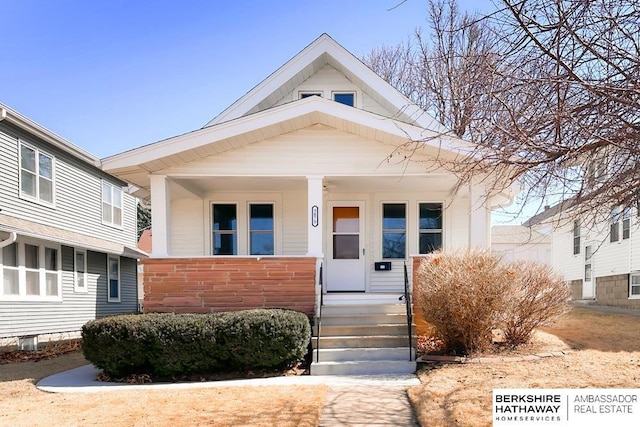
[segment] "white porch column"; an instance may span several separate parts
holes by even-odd
[[[490,226],[491,216],[487,198],[484,190],[481,186],[475,185],[470,185],[469,202],[469,248],[489,248],[491,243],[490,240]]]
[[[163,175],[150,175],[151,208],[152,216],[152,257],[163,257],[169,255],[170,241],[170,195],[168,178]]]
[[[323,208],[323,176],[307,176],[308,184],[308,247],[307,256],[323,257]]]

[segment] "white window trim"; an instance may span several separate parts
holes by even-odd
[[[571,232],[572,238],[572,252],[575,257],[581,254],[581,249],[582,241],[581,243],[582,234],[581,225],[579,220],[574,220],[572,226]],[[576,229],[579,232],[576,236]],[[578,250],[576,253],[576,246]],[[576,239],[577,241],[577,247],[576,244]]]
[[[107,287],[106,292],[107,290],[107,301],[110,303],[117,303],[121,302],[121,273],[120,256],[107,255]],[[118,285],[118,297],[116,298],[111,297],[110,292],[111,283],[110,266],[110,260],[117,260],[118,270],[118,279],[117,277]]]
[[[276,224],[276,203],[273,201],[249,201],[247,204],[247,213],[246,217],[247,231],[247,253],[251,256],[273,256],[278,253],[277,241]],[[274,246],[273,250],[273,254],[267,255],[251,255],[251,234],[252,232],[250,223],[251,219],[251,205],[271,205],[273,218],[272,217],[273,224],[273,228],[271,231]],[[259,230],[262,232],[265,230]]]
[[[357,108],[361,108],[360,107],[358,103],[359,98],[357,95],[357,91],[353,90],[340,90],[336,91],[332,91],[331,94],[331,100],[336,102],[335,99],[335,95],[346,94],[352,94],[354,102],[353,103],[353,107]]]
[[[236,256],[240,255],[242,251],[240,247],[240,218],[241,214],[239,208],[241,204],[236,201],[231,201],[227,202],[223,201],[211,201],[209,207],[209,227],[210,231],[209,240],[210,238],[209,251],[210,255],[215,257],[228,256]],[[213,209],[215,205],[236,205],[236,229],[234,233],[233,230],[227,230],[217,231],[213,229],[214,217]],[[237,253],[232,255],[220,255],[214,254],[214,247],[215,241],[214,237],[216,233],[221,234],[236,234],[236,239]]]
[[[101,189],[100,210],[101,220],[102,224],[108,226],[122,230],[124,221],[124,191],[119,187],[105,180],[101,180]],[[119,224],[112,221],[111,222],[104,220],[104,188],[105,184],[108,186],[111,192],[111,202],[109,205],[111,208],[111,217],[113,221],[114,216],[113,214],[114,206],[113,199],[115,189],[120,190],[120,198],[121,220]]]
[[[406,201],[381,201],[380,208],[380,245],[379,250],[382,252],[379,252],[380,259],[385,260],[405,260],[409,259],[409,202],[405,200]],[[384,225],[384,205],[393,205],[395,204],[400,205],[405,205],[405,227],[404,231],[405,235],[405,254],[404,258],[384,258],[384,234],[385,230]],[[390,232],[394,232],[392,229]]]
[[[19,140],[18,153],[18,164],[19,186],[19,194],[21,199],[30,201],[44,206],[56,208],[56,158],[47,152],[21,140]],[[32,196],[23,192],[22,185],[22,148],[23,146],[35,151],[36,155],[35,159],[36,165],[35,177],[36,195]],[[51,158],[51,170],[52,176],[51,180],[52,190],[52,201],[40,200],[39,163],[39,157],[41,154]]]
[[[88,277],[87,268],[87,251],[85,250],[74,249],[73,253],[74,283],[74,292],[79,293],[88,293],[88,285],[87,281]],[[78,287],[78,271],[76,262],[77,262],[76,254],[80,253],[84,254],[83,277],[84,288]]]
[[[621,220],[621,227],[620,236],[622,241],[630,239],[631,235],[631,208],[627,207],[622,209]],[[625,237],[625,229],[627,232],[627,237]],[[625,226],[625,221],[626,223],[627,226]]]
[[[640,276],[640,272],[636,272],[634,273],[630,273],[629,276],[628,298],[629,299],[640,299],[640,295],[632,295],[632,281],[632,277],[636,276]],[[640,285],[633,285],[634,286],[640,286]]]
[[[302,91],[299,91],[298,94],[298,99],[303,99],[303,96],[306,95],[310,96],[312,95],[316,95],[322,98],[324,98],[324,91],[320,90],[306,90]]]
[[[614,243],[619,243],[622,241],[621,230],[622,216],[622,212],[619,206],[615,206],[610,210],[609,225],[609,243],[613,244]],[[611,231],[615,229],[617,232],[617,236],[615,240],[613,240],[613,235]]]
[[[440,230],[442,246],[441,248],[443,251],[446,247],[445,233],[446,223],[446,205],[445,201],[417,201],[416,206],[416,210],[417,214],[416,218],[417,230],[416,253],[422,255],[427,255],[425,254],[420,254],[420,236],[421,232],[420,223],[420,204],[440,204],[442,211],[442,227]]]
[[[52,302],[61,302],[63,299],[62,295],[61,254],[61,246],[46,242],[29,239],[20,239],[16,241],[18,254],[18,283],[19,291],[18,295],[9,294],[5,295],[3,282],[4,276],[4,266],[2,263],[2,255],[0,251],[0,300],[13,301]],[[38,247],[38,255],[39,295],[27,295],[26,288],[26,277],[27,269],[25,265],[25,244]],[[53,296],[46,295],[46,274],[51,270],[45,270],[45,248],[56,250],[56,268],[55,272],[56,276],[57,295]]]

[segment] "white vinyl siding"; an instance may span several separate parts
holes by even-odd
[[[102,223],[102,179],[118,186],[122,185],[115,178],[109,177],[93,165],[85,163],[63,151],[42,142],[13,127],[4,121],[0,121],[0,199],[2,203],[2,213],[45,225],[59,228],[135,247],[137,241],[136,230],[136,199],[128,194],[123,194],[123,215],[121,228],[115,228]],[[36,204],[34,199],[21,196],[20,185],[20,148],[21,142],[53,157],[54,161],[54,204]]]

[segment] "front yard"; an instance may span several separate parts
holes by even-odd
[[[420,371],[419,376],[422,384],[409,389],[408,394],[421,425],[426,426],[491,426],[492,390],[496,388],[637,388],[640,384],[640,337],[639,318],[626,315],[605,314],[579,308],[575,308],[553,327],[547,328],[546,332],[553,334],[570,346],[574,350],[566,356],[545,358],[533,361],[508,361],[484,364],[443,365]]]
[[[253,387],[201,388],[185,390],[145,391],[114,391],[95,393],[83,393],[63,394],[42,392],[33,386],[39,378],[87,364],[80,351],[46,360],[31,362],[0,364],[0,426],[48,426],[53,425],[68,426],[75,425],[92,426],[203,425],[226,426],[318,426],[327,387],[319,386],[275,386]]]

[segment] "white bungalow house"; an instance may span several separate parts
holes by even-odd
[[[144,260],[145,311],[207,312],[257,307],[287,307],[308,313],[325,316],[319,345],[330,353],[330,346],[340,346],[337,335],[360,336],[357,342],[363,347],[369,326],[340,332],[329,327],[329,316],[354,318],[365,313],[359,304],[379,305],[381,313],[406,310],[399,300],[405,293],[405,264],[411,284],[414,260],[438,248],[489,247],[491,206],[508,203],[512,195],[507,191],[489,196],[480,183],[456,192],[456,177],[438,166],[436,158],[454,158],[467,152],[470,144],[447,135],[446,130],[325,33],[200,129],[103,159],[104,170],[139,188],[139,194],[151,198],[153,231],[151,259]],[[392,346],[396,344],[371,341],[370,347]],[[405,333],[401,344],[406,348],[407,324],[398,328]],[[333,356],[315,354],[320,361]],[[360,372],[376,370],[369,366]]]

